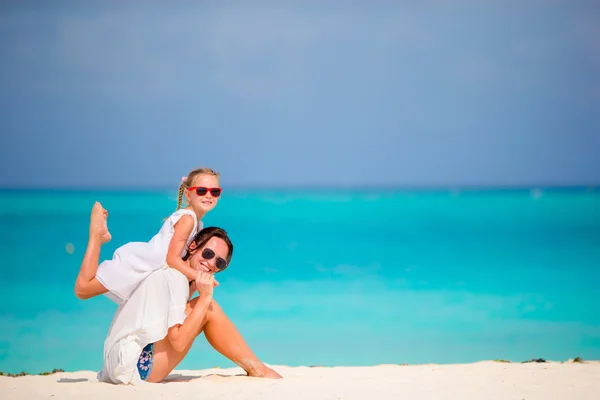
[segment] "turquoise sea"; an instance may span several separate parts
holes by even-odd
[[[387,363],[459,363],[490,359],[526,360],[536,358],[564,360],[578,356],[588,359],[600,359],[600,191],[592,188],[573,189],[457,190],[342,190],[338,191],[268,190],[260,191],[226,190],[217,208],[205,218],[205,226],[218,225],[228,230],[235,246],[233,261],[220,280],[215,296],[260,358],[270,364],[305,365],[369,365]],[[114,239],[103,248],[102,258],[110,258],[115,248],[129,241],[145,241],[158,231],[163,219],[175,209],[175,191],[94,191],[2,190],[0,200],[0,371],[36,373],[53,369],[101,370],[103,342],[116,306],[104,296],[81,302],[73,295],[73,285],[86,244],[90,208],[97,199],[109,210],[109,227]],[[179,368],[190,369],[233,365],[209,346],[201,336]]]

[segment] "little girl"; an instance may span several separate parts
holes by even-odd
[[[130,242],[115,250],[112,260],[107,260],[98,265],[101,245],[111,240],[106,221],[108,213],[97,201],[94,205],[91,216],[89,241],[75,286],[75,292],[78,298],[87,299],[103,293],[118,304],[128,300],[134,290],[145,277],[165,264],[181,272],[190,280],[196,279],[198,272],[189,266],[182,258],[186,253],[191,240],[203,226],[201,219],[216,206],[221,192],[218,173],[208,168],[199,168],[190,172],[188,176],[183,178],[179,189],[177,210],[165,220],[159,232],[148,242]],[[222,259],[217,258],[217,270],[222,270],[227,266],[222,264]],[[184,194],[188,204],[186,208],[181,208]]]

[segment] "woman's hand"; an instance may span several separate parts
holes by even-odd
[[[205,297],[212,297],[213,293],[214,287],[219,285],[218,281],[216,281],[213,275],[203,272],[198,272],[198,273],[195,279],[196,288],[200,296]]]

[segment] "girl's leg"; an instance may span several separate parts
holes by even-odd
[[[102,207],[100,203],[96,202],[92,209],[90,220],[90,234],[87,247],[75,285],[75,293],[78,298],[85,299],[108,292],[107,290],[95,277],[98,267],[101,246],[110,240],[111,236],[108,230],[107,223],[108,212]]]
[[[218,351],[244,369],[250,377],[282,378],[279,374],[262,363],[252,352],[234,325],[226,316],[218,304],[214,300],[209,307],[203,323],[203,330],[210,344]],[[166,378],[188,353],[192,343],[183,351],[179,352],[174,349],[169,341],[168,336],[154,344],[154,353],[152,370],[148,378],[147,382],[159,382]],[[197,297],[188,303],[188,314],[197,302]]]

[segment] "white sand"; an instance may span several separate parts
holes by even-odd
[[[235,375],[243,372],[238,368],[191,371],[178,370],[170,375],[170,382],[137,386],[120,386],[96,382],[96,372],[85,371],[53,374],[48,376],[0,377],[0,399],[99,399],[103,400],[132,399],[186,398],[195,399],[274,399],[290,400],[345,399],[368,400],[391,399],[417,399],[421,400],[440,399],[513,399],[517,400],[552,399],[600,399],[600,362],[572,363],[503,363],[487,361],[471,364],[439,365],[385,365],[369,367],[298,367],[272,366],[285,377],[281,380],[258,379]]]

